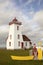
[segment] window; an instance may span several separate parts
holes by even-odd
[[[18,39],[20,39],[20,35],[18,33]]]
[[[12,39],[12,35],[10,35],[10,39]]]
[[[17,30],[19,30],[19,26],[17,26]]]
[[[27,43],[26,41],[26,45],[27,47]]]
[[[11,46],[11,42],[9,42],[9,46]]]
[[[18,41],[18,46],[20,46],[20,41]]]

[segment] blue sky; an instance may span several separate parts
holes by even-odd
[[[43,43],[43,0],[0,0],[0,34],[5,33],[7,33],[9,31],[9,27],[8,23],[15,17],[20,21],[22,22],[23,26],[23,34],[25,34],[30,38],[32,38],[30,39],[34,42],[37,42],[41,40]]]
[[[25,14],[31,11],[33,11],[36,12],[40,10],[43,10],[43,0],[13,0],[11,1],[14,4],[13,7],[14,7],[14,5],[19,9],[22,10],[23,13],[25,12]],[[15,3],[15,4],[14,3]]]

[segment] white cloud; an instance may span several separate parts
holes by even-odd
[[[13,8],[13,4],[9,1],[11,0],[5,0],[1,2],[0,3],[0,25],[5,24],[6,22],[6,25],[8,21],[9,23],[10,19],[11,19],[15,17],[16,15],[17,17],[18,10],[17,12],[15,5]]]
[[[36,14],[34,16],[34,20],[36,20],[43,19],[43,10],[36,12]]]
[[[29,4],[30,4],[34,1],[36,0],[27,0],[27,2],[26,2],[20,6],[20,8],[24,7]]]
[[[7,25],[4,25],[0,26],[0,34],[5,33],[7,33],[9,30],[9,26]]]
[[[24,27],[24,33],[29,36],[31,39],[34,38],[34,41],[35,39],[38,41],[38,39],[39,39],[43,37],[43,31],[42,30],[43,30],[43,10],[39,11],[38,12],[34,13],[34,15],[33,18],[31,20],[29,20],[29,22],[25,25],[25,27]],[[42,32],[41,31],[42,31]],[[36,41],[35,41],[36,42]]]

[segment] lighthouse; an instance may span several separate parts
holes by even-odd
[[[9,23],[9,32],[7,40],[6,47],[8,49],[13,49],[11,50],[16,49],[21,49],[21,43],[23,43],[22,32],[22,25],[21,27],[22,23],[20,22],[15,18],[10,22]]]

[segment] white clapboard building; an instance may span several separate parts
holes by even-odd
[[[9,49],[13,50],[14,49],[20,49],[25,48],[29,48],[31,45],[32,44],[30,39],[29,39],[24,35],[22,35],[22,25],[21,27],[22,23],[17,20],[15,17],[10,23],[9,21],[9,33],[7,39],[6,48]]]

